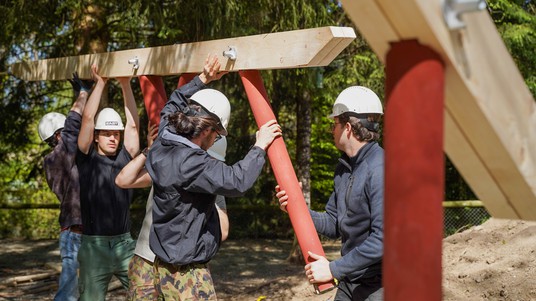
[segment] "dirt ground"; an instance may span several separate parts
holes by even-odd
[[[491,219],[484,224],[453,235],[444,239],[443,256],[443,300],[448,301],[470,300],[475,301],[482,300],[523,301],[536,300],[536,222]],[[302,267],[289,264],[285,260],[293,242],[282,240],[227,240],[210,265],[219,300],[296,300],[319,301],[333,300],[335,290],[319,295],[314,294],[313,287],[306,282]],[[56,286],[59,253],[56,240],[0,240],[0,301],[9,300],[52,300]],[[337,258],[340,245],[338,241],[324,241],[324,249],[328,257],[332,259]],[[125,300],[125,293],[121,287],[109,292],[107,300]],[[17,277],[30,275],[34,277],[34,281],[19,281],[15,284],[13,280]]]
[[[219,300],[298,300],[319,301],[332,300],[336,290],[319,295],[315,295],[313,286],[307,283],[303,270],[303,266],[294,265],[287,263],[286,258],[293,242],[289,240],[230,240],[223,243],[222,247],[209,266],[213,277],[217,294]],[[22,240],[0,240],[0,301],[11,300],[53,300],[60,268],[58,244],[56,240],[40,240],[36,241]],[[323,246],[327,257],[334,260],[338,255],[340,247],[340,242],[334,241],[324,241]],[[110,286],[117,288],[108,292],[107,300],[125,300],[125,292],[116,279]],[[28,275],[37,279],[30,281],[19,281],[15,284],[13,280]]]
[[[531,222],[495,219],[492,218],[483,224],[445,238],[443,244],[443,300],[449,301],[466,300],[476,301],[480,300],[523,301],[536,300],[536,222]]]

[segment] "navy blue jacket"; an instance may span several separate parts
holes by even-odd
[[[252,187],[259,175],[265,162],[265,150],[254,146],[242,160],[231,166],[211,157],[207,152],[184,137],[175,133],[166,120],[167,115],[182,109],[190,96],[205,86],[196,76],[193,81],[174,91],[162,112],[158,139],[153,143],[146,162],[146,168],[152,179],[154,190],[153,222],[149,240],[152,251],[165,262],[177,265],[208,262],[216,253],[221,243],[221,234],[218,215],[215,206],[216,195],[235,197],[244,195],[247,190]]]
[[[355,282],[360,278],[368,278],[381,274],[381,265],[383,253],[383,211],[384,189],[384,150],[375,142],[370,142],[363,146],[354,157],[350,158],[344,154],[336,168],[334,179],[334,191],[331,195],[326,206],[326,212],[321,213],[310,210],[311,215],[317,231],[322,234],[331,238],[342,238],[341,258],[330,262],[330,269],[334,277],[344,281]]]

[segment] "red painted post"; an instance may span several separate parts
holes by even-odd
[[[144,102],[149,119],[152,124],[159,124],[160,120],[160,113],[166,102],[168,98],[165,90],[163,82],[162,77],[158,76],[140,76],[139,79],[142,93],[144,97]]]
[[[385,175],[385,226],[383,267],[384,295],[386,301],[434,301],[442,299],[442,272],[441,268],[443,229],[444,169],[443,134],[444,90],[445,82],[443,61],[436,52],[414,40],[393,43],[386,57],[386,100],[384,136],[386,170]]]
[[[277,182],[281,188],[286,191],[289,197],[287,210],[299,244],[307,264],[313,261],[308,255],[308,251],[324,256],[325,254],[316,231],[297,178],[285,145],[283,138],[276,139],[268,149],[267,152]],[[257,124],[259,127],[264,124],[269,120],[276,119],[270,104],[267,93],[264,86],[260,72],[257,70],[249,70],[247,71],[239,71],[249,101]],[[333,283],[325,283],[314,286],[318,293],[322,293],[334,287]]]

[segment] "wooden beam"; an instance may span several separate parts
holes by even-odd
[[[445,119],[445,151],[476,194],[494,217],[536,220],[536,105],[532,96],[487,12],[483,11],[463,14],[462,18],[467,28],[451,32],[443,20],[441,0],[354,0],[343,2],[343,7],[380,59],[384,61],[391,42],[416,38],[421,44],[428,45],[440,54],[447,65],[446,72]]]
[[[356,38],[353,28],[345,27],[322,27],[317,28],[249,36],[191,43],[156,47],[135,49],[104,53],[30,61],[25,61],[13,64],[11,70],[14,75],[22,79],[30,81],[43,80],[64,80],[72,77],[72,72],[77,71],[81,78],[90,78],[90,65],[96,63],[99,67],[99,73],[105,77],[137,76],[144,75],[169,75],[187,73],[197,73],[202,71],[204,61],[208,54],[218,54],[225,71],[283,69],[322,66],[326,66],[345,48]],[[234,61],[222,55],[227,50],[232,46],[236,49],[237,57]],[[128,64],[131,59],[137,59],[139,66],[136,70],[133,64]]]

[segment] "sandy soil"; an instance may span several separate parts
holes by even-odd
[[[450,301],[470,300],[475,301],[482,300],[523,301],[536,300],[536,222],[491,219],[484,224],[453,235],[444,239],[443,256],[443,300]],[[334,299],[335,290],[319,295],[315,295],[312,286],[307,283],[303,271],[303,267],[289,264],[286,260],[292,242],[283,240],[232,240],[224,243],[220,251],[210,264],[219,300],[292,300],[325,301]],[[59,253],[56,240],[28,241],[24,240],[0,240],[0,301],[9,300],[52,300],[56,285]],[[327,256],[332,259],[338,257],[339,241],[325,241],[323,246]],[[42,274],[44,278],[13,284],[14,276]],[[109,292],[107,300],[125,300],[125,294],[122,287]]]
[[[448,301],[469,300],[475,301],[482,300],[523,301],[536,300],[536,222],[531,222],[495,219],[492,218],[483,224],[472,228],[466,231],[452,235],[444,239],[443,248],[443,299]]]

